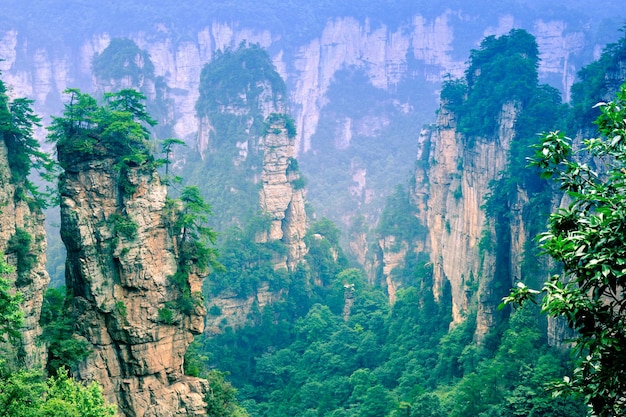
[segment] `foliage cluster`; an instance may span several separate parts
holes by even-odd
[[[579,82],[573,85],[571,90],[573,110],[569,122],[568,128],[572,131],[589,128],[594,121],[600,116],[600,109],[594,105],[600,101],[608,101],[619,89],[621,81],[618,75],[623,64],[623,60],[626,55],[626,36],[606,46],[600,58],[580,70],[578,74]],[[621,29],[626,31],[626,25]]]
[[[414,242],[415,238],[424,236],[427,230],[421,223],[417,217],[417,209],[414,204],[410,201],[410,194],[402,186],[397,186],[392,195],[388,197],[377,228],[377,234],[381,236],[394,236],[399,243],[401,241],[410,244]]]
[[[144,79],[152,79],[154,76],[154,66],[147,52],[142,50],[131,39],[118,38],[114,38],[106,49],[101,53],[94,56],[92,66],[93,74],[97,77],[104,80],[120,80],[125,78],[129,78],[132,84],[138,86],[143,84]]]
[[[211,370],[202,376],[209,382],[209,389],[205,395],[204,400],[206,404],[206,411],[208,416],[223,417],[247,417],[248,413],[243,408],[238,405],[236,396],[238,391],[230,384],[226,381],[223,373],[216,370]]]
[[[87,161],[95,159],[109,157],[114,159],[116,165],[120,168],[145,164],[155,162],[149,151],[149,143],[150,133],[148,128],[156,123],[149,115],[143,103],[145,96],[135,90],[127,89],[114,93],[105,93],[105,104],[99,105],[94,97],[75,89],[69,89],[64,92],[69,96],[62,117],[53,117],[48,136],[49,141],[56,144],[59,162],[64,170],[73,169],[77,161]]]
[[[204,342],[203,350],[209,357],[210,365],[231,372],[231,379],[238,388],[240,400],[252,416],[310,415],[323,416],[400,416],[447,415],[457,417],[481,416],[554,415],[585,416],[584,406],[573,401],[553,399],[543,386],[544,381],[562,375],[568,365],[561,354],[548,348],[535,311],[531,309],[520,311],[503,334],[501,343],[481,348],[472,343],[473,321],[468,320],[450,332],[450,293],[445,291],[442,300],[435,301],[432,291],[432,269],[428,264],[418,263],[401,278],[408,286],[399,292],[397,302],[391,307],[380,289],[370,286],[359,271],[334,267],[334,275],[324,285],[326,292],[291,293],[281,302],[257,310],[249,325],[234,332],[227,327],[222,334]],[[346,295],[355,301],[346,316],[344,309]],[[295,305],[307,307],[296,312]]]
[[[296,134],[296,128],[295,121],[288,114],[282,113],[271,113],[266,119],[264,123],[264,127],[263,134],[272,133],[276,134],[280,133],[280,129],[275,129],[270,132],[270,129],[273,124],[278,124],[286,129],[288,137],[291,139],[295,138]]]
[[[7,243],[7,253],[15,253],[17,258],[17,272],[20,280],[25,280],[32,267],[33,267],[37,260],[36,253],[33,249],[33,237],[23,228],[17,227],[14,234],[11,237]]]
[[[216,51],[210,63],[202,69],[200,83],[200,96],[196,104],[196,109],[199,116],[213,116],[216,112],[220,112],[225,106],[248,107],[248,103],[255,103],[250,109],[258,111],[257,101],[261,99],[274,100],[282,100],[286,95],[286,85],[276,70],[267,52],[257,44],[248,45],[244,42],[234,51],[230,49]],[[271,89],[272,97],[261,97],[266,87]]]
[[[121,215],[117,213],[115,213],[110,216],[109,221],[113,222],[113,229],[115,234],[123,236],[127,239],[132,240],[137,238],[138,226],[133,220]]]
[[[100,386],[95,381],[86,386],[73,380],[66,371],[61,371],[58,375],[45,379],[36,371],[24,369],[8,373],[0,372],[0,410],[5,416],[20,417],[44,417],[61,415],[71,417],[114,417],[116,413],[116,406],[106,403]]]
[[[67,294],[65,286],[58,288],[49,288],[44,297],[40,319],[42,330],[41,340],[46,344],[48,356],[46,366],[49,374],[55,375],[62,369],[74,370],[77,365],[91,353],[89,345],[87,341],[74,336],[76,319],[71,309],[72,296]]]
[[[16,98],[11,100],[8,96],[5,84],[0,79],[0,136],[7,148],[7,154],[12,182],[16,187],[16,198],[34,203],[40,207],[45,207],[52,201],[52,194],[48,191],[43,193],[29,178],[31,172],[38,171],[44,180],[51,181],[55,174],[55,164],[50,155],[42,151],[38,141],[33,135],[35,127],[40,126],[40,119],[32,110],[33,101],[25,98]]]
[[[576,331],[574,350],[578,359],[578,365],[571,379],[567,379],[559,386],[563,390],[580,394],[598,416],[613,416],[626,414],[624,395],[626,391],[624,346],[626,342],[626,326],[623,319],[626,302],[623,296],[626,285],[626,234],[624,230],[624,219],[626,215],[626,182],[623,175],[626,165],[626,84],[624,84],[613,101],[599,104],[601,113],[596,122],[601,137],[583,140],[582,148],[575,154],[571,141],[560,132],[547,133],[530,163],[542,170],[544,177],[554,178],[571,199],[571,205],[550,215],[548,230],[540,235],[541,248],[563,266],[563,272],[550,278],[542,288],[542,311],[552,316],[565,318],[571,328]],[[523,301],[539,293],[521,284],[511,296],[506,298],[506,302]],[[586,163],[585,159],[592,159],[602,167],[599,171]]]
[[[498,37],[490,36],[482,41],[479,49],[471,51],[469,62],[464,81],[456,80],[447,80],[442,87],[441,99],[450,100],[445,104],[457,115],[459,132],[472,136],[490,136],[494,134],[503,105],[508,102],[517,102],[524,108],[532,97],[537,85],[537,71],[539,59],[538,47],[533,36],[523,30],[513,29],[506,35]]]
[[[245,298],[256,293],[261,283],[269,283],[271,290],[279,290],[288,286],[290,279],[286,270],[282,269],[276,270],[273,265],[273,260],[286,255],[286,248],[282,242],[276,241],[262,243],[256,241],[255,225],[251,224],[244,230],[234,226],[223,233],[223,238],[220,244],[220,261],[224,266],[224,270],[214,273],[208,283],[208,291],[214,296],[222,292],[233,293],[240,297]]]
[[[7,277],[9,273],[13,272],[13,268],[8,265],[4,260],[4,254],[0,251],[0,337],[4,338],[13,344],[21,338],[21,334],[20,330],[23,322],[23,313],[20,308],[20,304],[23,299],[22,294],[14,292],[12,284]]]
[[[211,213],[211,207],[200,194],[199,188],[194,186],[187,186],[182,189],[179,200],[168,200],[168,206],[175,209],[173,214],[172,233],[175,237],[178,250],[178,265],[176,273],[170,277],[170,282],[181,292],[176,301],[178,310],[185,314],[190,314],[202,301],[202,294],[192,294],[188,280],[191,273],[207,274],[210,269],[221,270],[222,266],[217,260],[217,252],[214,246],[216,242],[217,235],[215,231],[206,225],[208,221],[208,217]],[[159,318],[165,322],[171,322],[171,316],[169,306],[159,311]]]

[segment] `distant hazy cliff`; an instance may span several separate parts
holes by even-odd
[[[326,93],[336,71],[351,67],[361,68],[366,72],[371,84],[377,88],[393,91],[401,79],[409,77],[437,83],[447,74],[462,76],[468,48],[475,47],[485,35],[506,33],[513,27],[525,26],[536,36],[541,52],[540,77],[555,80],[563,91],[568,91],[583,58],[583,51],[598,47],[590,42],[591,34],[569,27],[564,20],[535,20],[529,22],[512,15],[502,15],[496,24],[474,29],[468,33],[462,25],[478,17],[459,11],[449,10],[435,17],[413,16],[405,24],[394,28],[346,17],[329,20],[319,36],[299,45],[289,45],[269,28],[245,28],[236,23],[213,22],[190,38],[180,39],[165,25],[157,25],[151,33],[128,31],[127,36],[148,52],[155,66],[155,75],[165,77],[173,102],[176,134],[181,137],[192,137],[198,129],[194,108],[197,99],[201,68],[216,50],[239,45],[243,41],[259,44],[271,52],[275,65],[290,87],[290,97],[298,128],[296,152],[305,152],[315,147],[310,140],[317,127],[321,109],[326,103]],[[60,92],[66,88],[79,86],[87,91],[92,89],[91,63],[94,55],[105,49],[111,38],[108,33],[83,34],[85,39],[77,49],[61,45],[54,51],[36,45],[21,36],[18,27],[0,32],[0,55],[4,60],[0,65],[7,82],[17,94],[34,98],[38,109],[58,109]]]

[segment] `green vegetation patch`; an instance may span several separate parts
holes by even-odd
[[[114,38],[107,47],[101,53],[94,56],[92,68],[95,76],[103,80],[120,80],[128,77],[133,85],[140,85],[144,79],[149,79],[154,78],[154,66],[147,52],[139,48],[134,41],[124,38]]]

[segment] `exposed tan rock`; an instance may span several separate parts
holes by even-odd
[[[306,218],[304,194],[304,187],[296,185],[301,181],[299,171],[294,167],[297,163],[295,159],[294,140],[288,136],[284,119],[279,119],[269,125],[268,133],[263,138],[264,159],[261,180],[260,202],[261,210],[269,215],[271,222],[270,229],[267,235],[259,237],[261,241],[279,240],[284,242],[288,249],[285,265],[289,270],[294,270],[299,263],[303,261],[306,250],[304,239],[306,232]]]
[[[24,314],[24,322],[21,332],[22,338],[17,357],[29,367],[43,367],[45,363],[45,347],[37,340],[41,333],[39,322],[44,293],[50,280],[49,276],[45,268],[46,257],[45,253],[46,247],[45,231],[43,226],[44,217],[40,209],[19,198],[16,194],[20,192],[11,180],[11,174],[7,157],[7,149],[4,141],[0,139],[0,251],[4,252],[6,262],[14,268],[14,272],[7,277],[14,283],[15,291],[21,293],[23,300],[21,307]],[[32,264],[27,269],[9,243],[10,239],[15,235],[17,230],[24,232],[31,237],[29,254],[32,258]]]
[[[490,138],[475,137],[473,146],[467,146],[464,137],[456,132],[455,116],[442,107],[439,113],[437,128],[430,140],[430,159],[435,162],[429,172],[429,197],[423,220],[429,229],[431,258],[433,264],[434,286],[436,295],[447,280],[451,286],[453,323],[463,321],[469,310],[468,286],[479,282],[479,298],[486,302],[490,295],[492,281],[495,270],[495,259],[489,251],[481,251],[478,245],[484,232],[492,236],[493,231],[487,223],[484,211],[481,207],[488,192],[490,182],[498,178],[501,171],[506,167],[508,150],[514,134],[513,125],[519,110],[517,104],[509,103],[503,107],[500,119],[500,129],[496,137]],[[491,318],[488,311],[478,312],[477,323],[477,333],[484,334],[489,326]]]
[[[380,240],[379,244],[382,250],[382,269],[389,300],[392,305],[396,300],[396,292],[402,283],[393,279],[393,272],[395,268],[402,266],[406,257],[409,248],[408,243],[403,241],[397,243],[395,236],[386,236]]]
[[[488,220],[483,207],[491,182],[499,178],[501,172],[506,168],[508,151],[515,134],[513,128],[519,109],[518,103],[508,103],[503,106],[498,122],[499,130],[493,137],[474,137],[470,145],[464,136],[457,132],[455,116],[444,105],[440,108],[436,125],[422,131],[419,141],[420,145],[414,187],[411,191],[411,199],[417,210],[417,216],[421,223],[427,226],[428,232],[424,241],[411,242],[411,251],[428,253],[433,267],[433,288],[436,298],[440,295],[446,283],[450,284],[452,299],[452,325],[460,323],[467,317],[472,303],[477,301],[477,328],[476,333],[478,340],[491,329],[495,322],[496,310],[501,295],[493,290],[497,263],[495,251],[486,249],[481,245],[493,245],[495,230]],[[508,278],[511,282],[521,276],[521,261],[526,237],[522,209],[527,202],[527,196],[520,191],[517,201],[511,209],[510,236],[510,248],[505,248],[510,254],[506,268],[511,273]],[[393,299],[395,290],[403,283],[395,282],[391,269],[403,262],[408,249],[406,245],[398,250],[393,236],[387,236],[379,242],[383,278],[387,283],[389,298]]]
[[[261,283],[259,287],[255,293],[245,298],[243,298],[234,293],[223,293],[216,297],[210,300],[210,306],[219,308],[220,315],[207,315],[206,322],[205,334],[211,336],[222,333],[225,327],[240,328],[249,323],[250,314],[255,311],[262,311],[266,305],[270,305],[280,300],[282,296],[282,291],[270,291],[268,283]]]
[[[93,352],[79,367],[76,377],[85,380],[96,380],[102,384],[107,399],[118,404],[121,414],[134,417],[204,416],[203,399],[207,381],[183,376],[184,355],[195,334],[203,332],[204,307],[198,306],[188,315],[181,313],[175,306],[179,291],[168,279],[178,270],[175,240],[170,231],[164,210],[166,202],[166,189],[153,169],[132,168],[127,177],[136,190],[126,196],[117,185],[119,171],[114,168],[112,159],[71,163],[61,178],[61,233],[67,249],[66,279],[68,288],[74,295],[73,308],[77,316],[77,334],[92,345]],[[136,225],[136,235],[115,231],[116,215]],[[189,273],[188,283],[193,291],[200,289],[202,277]],[[173,312],[172,321],[164,322],[159,313],[167,309]]]

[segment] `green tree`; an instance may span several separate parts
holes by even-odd
[[[570,139],[560,132],[547,133],[530,164],[541,168],[544,178],[555,178],[571,200],[569,207],[557,211],[550,216],[548,230],[540,235],[541,248],[561,264],[564,272],[550,278],[540,291],[531,290],[521,283],[512,294],[504,299],[505,303],[521,303],[542,293],[542,311],[554,317],[564,317],[577,334],[574,340],[574,349],[579,363],[571,378],[567,378],[556,388],[581,395],[598,416],[613,416],[626,414],[626,324],[624,313],[626,306],[626,229],[624,220],[626,215],[626,84],[620,88],[614,101],[598,104],[601,113],[596,122],[601,137],[584,140],[581,151],[575,153]],[[588,160],[598,165],[596,170]]]
[[[101,53],[96,55],[93,60],[93,71],[96,76],[103,80],[119,80],[124,78],[128,78],[132,81],[133,85],[143,84],[145,79],[149,79],[154,77],[154,66],[147,52],[140,49],[133,40],[122,38],[114,38],[106,49]]]
[[[171,162],[172,147],[175,145],[179,145],[186,146],[185,142],[179,139],[175,138],[169,138],[164,140],[161,147],[161,152],[166,156],[162,160],[162,162],[165,166],[165,178],[168,179],[169,171],[169,166]]]
[[[6,276],[14,270],[4,261],[4,254],[0,252],[0,337],[8,336],[10,342],[15,342],[21,338],[20,330],[23,322],[23,314],[19,307],[22,300],[21,294],[14,292],[11,283]]]
[[[8,97],[4,83],[0,80],[0,137],[7,147],[9,165],[13,183],[19,186],[16,193],[18,198],[23,199],[27,198],[27,193],[30,193],[30,198],[34,197],[34,202],[41,206],[45,206],[50,203],[52,193],[40,191],[30,180],[29,176],[33,170],[37,170],[45,180],[50,181],[55,174],[56,165],[48,153],[41,151],[38,140],[33,136],[35,127],[40,125],[40,119],[31,108],[33,101],[25,98],[16,98],[12,100]]]
[[[69,417],[115,417],[116,406],[106,403],[101,388],[95,381],[86,386],[71,379],[65,371],[60,372],[57,376],[44,380],[38,372],[30,370],[20,370],[0,377],[0,412],[3,416],[20,417],[55,417],[61,415]]]
[[[77,338],[73,335],[75,319],[72,314],[68,313],[69,300],[66,294],[65,287],[48,289],[44,297],[40,319],[40,324],[43,329],[41,339],[46,343],[48,355],[47,362],[47,370],[51,375],[55,375],[61,369],[74,369],[75,366],[89,355],[90,349],[86,340]]]
[[[219,267],[216,257],[218,253],[210,246],[215,244],[217,236],[215,232],[209,227],[205,225],[208,221],[208,217],[211,213],[211,206],[205,202],[197,186],[187,186],[182,191],[180,197],[182,204],[182,210],[176,223],[177,229],[179,230],[180,246],[182,247],[181,256],[182,263],[192,260],[196,263],[197,267],[204,270],[210,267]]]
[[[247,417],[248,413],[243,408],[238,405],[236,400],[237,390],[229,383],[224,378],[224,374],[216,370],[212,370],[205,376],[209,383],[209,389],[206,394],[204,399],[207,405],[206,406],[207,415],[213,417]]]
[[[172,283],[180,290],[181,294],[177,301],[179,309],[189,315],[197,305],[201,302],[202,294],[192,294],[188,280],[189,275],[194,267],[201,272],[208,272],[209,268],[218,269],[224,268],[217,260],[217,252],[214,247],[217,236],[214,230],[206,226],[211,210],[210,205],[204,201],[197,186],[188,186],[182,190],[179,201],[180,205],[175,211],[174,217],[173,232],[177,238],[178,253],[178,267],[176,273],[170,278]],[[177,207],[175,199],[169,201],[170,207]]]
[[[499,37],[489,36],[482,41],[479,49],[471,51],[468,68],[465,73],[466,83],[447,80],[441,95],[458,116],[458,130],[467,135],[492,135],[497,127],[497,118],[505,103],[515,101],[524,106],[530,99],[537,83],[537,71],[539,59],[538,47],[533,36],[521,29],[513,29],[508,34]]]
[[[64,169],[73,166],[78,159],[82,161],[102,157],[113,157],[120,168],[132,165],[139,165],[152,160],[149,150],[150,127],[154,126],[156,122],[149,116],[144,105],[145,95],[128,88],[115,93],[105,93],[105,103],[101,105],[91,96],[76,89],[67,89],[64,93],[68,95],[63,116],[54,118],[49,129],[48,140],[57,145],[59,162]]]

